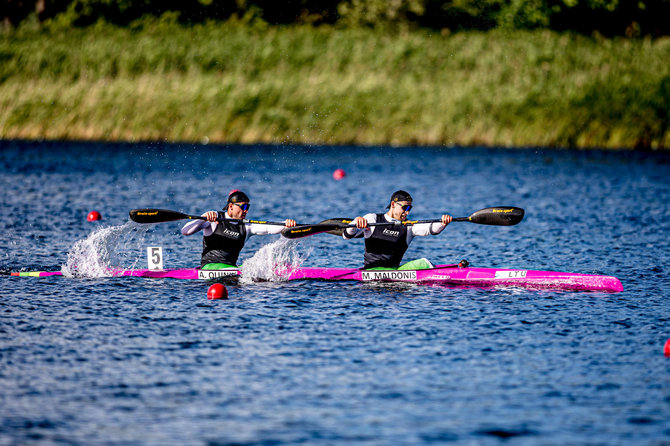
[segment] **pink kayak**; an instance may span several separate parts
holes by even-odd
[[[227,277],[236,277],[240,275],[240,271],[236,268],[223,269],[219,270],[202,270],[198,268],[189,268],[185,269],[158,269],[109,270],[110,277],[123,277],[166,278],[194,280],[196,279],[209,280],[214,280]],[[12,272],[11,276],[30,277],[64,276],[61,271],[34,271],[32,272]]]
[[[498,268],[461,267],[457,265],[438,265],[432,268],[412,270],[364,270],[352,268],[302,267],[277,272],[278,276],[286,280],[304,280],[308,279],[325,280],[348,280],[368,282],[407,282],[425,284],[440,284],[454,286],[493,287],[519,287],[537,289],[554,289],[617,292],[623,291],[623,286],[617,277],[601,275],[546,271]],[[195,279],[212,280],[240,276],[240,271],[234,268],[218,270],[203,270],[196,268],[182,269],[151,270],[145,269],[111,271],[110,275],[115,277],[124,276],[155,278]],[[44,277],[63,274],[59,272],[25,272],[11,274],[18,276]]]

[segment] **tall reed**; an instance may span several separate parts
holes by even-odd
[[[233,24],[210,24],[187,27],[155,20],[124,28],[101,25],[83,29],[35,29],[27,27],[0,36],[0,138],[30,138],[128,140],[146,140],[336,144],[544,146],[623,148],[659,148],[668,147],[670,123],[670,39],[646,40],[607,39],[549,32],[467,32],[444,35],[423,32],[381,33],[368,30],[325,27],[245,27]]]

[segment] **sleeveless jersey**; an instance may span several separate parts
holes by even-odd
[[[219,221],[215,230],[211,235],[203,237],[203,250],[201,262],[201,266],[211,263],[222,263],[232,265],[237,265],[237,260],[246,240],[246,228],[244,224],[234,224],[228,221]],[[224,212],[218,212],[218,218],[225,218]]]
[[[395,268],[399,266],[404,254],[408,247],[407,238],[407,227],[403,225],[395,225],[386,227],[382,226],[376,227],[369,238],[365,239],[364,268],[383,267]],[[384,214],[376,214],[376,222],[385,222]]]

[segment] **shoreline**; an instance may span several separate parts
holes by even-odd
[[[304,150],[334,150],[348,148],[354,148],[362,150],[382,150],[387,149],[410,150],[414,149],[441,150],[460,150],[507,151],[566,152],[570,151],[583,152],[624,153],[668,153],[668,150],[646,150],[622,147],[614,148],[594,147],[582,148],[578,147],[520,146],[455,145],[444,146],[430,145],[404,145],[370,144],[366,145],[356,144],[316,144],[287,142],[283,141],[278,143],[268,142],[243,143],[231,142],[210,142],[151,140],[138,140],[134,141],[126,140],[80,139],[48,139],[40,138],[32,139],[18,138],[14,139],[0,137],[0,147],[15,144],[33,145],[44,144],[52,144],[56,145],[69,144],[80,146],[108,145],[149,147],[153,145],[172,148],[210,148],[224,150],[231,148],[294,148]]]

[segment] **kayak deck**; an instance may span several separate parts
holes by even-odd
[[[457,265],[438,265],[432,268],[412,270],[365,270],[354,268],[302,267],[277,271],[277,276],[285,280],[349,280],[367,282],[407,282],[423,284],[437,284],[468,287],[518,287],[536,289],[559,289],[568,290],[618,292],[623,291],[623,286],[617,277],[602,275],[515,269],[497,268],[461,267]],[[129,276],[134,277],[215,280],[226,278],[234,278],[242,274],[235,268],[216,270],[202,270],[198,268],[176,269],[152,270],[146,269],[110,271],[110,276],[115,277]],[[45,277],[63,274],[58,272],[41,272],[11,273],[16,276]]]
[[[346,268],[299,268],[289,274],[288,280],[305,279],[340,280],[375,281],[395,281],[412,282],[426,284],[440,284],[460,286],[487,287],[517,287],[547,289],[584,290],[618,292],[623,291],[623,286],[617,277],[600,275],[546,271],[494,268],[459,267],[458,265],[438,265],[433,268],[417,270],[365,270]]]

